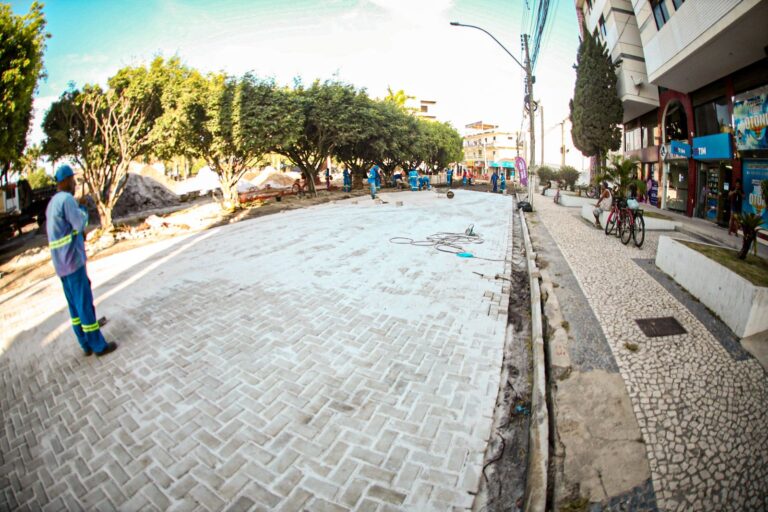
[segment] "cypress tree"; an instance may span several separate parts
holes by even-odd
[[[619,64],[613,64],[605,43],[599,40],[597,30],[590,35],[585,26],[583,31],[585,35],[579,46],[575,68],[577,73],[573,98],[570,102],[570,117],[572,125],[572,137],[574,145],[586,156],[596,157],[597,165],[602,166],[608,150],[619,150],[621,143],[621,126],[623,115],[623,107],[617,93],[617,71]]]

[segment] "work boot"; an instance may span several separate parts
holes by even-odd
[[[114,351],[118,348],[118,344],[115,342],[108,342],[106,348],[101,352],[97,352],[95,356],[100,357],[110,353]]]

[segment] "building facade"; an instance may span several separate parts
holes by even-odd
[[[741,209],[768,217],[759,189],[761,181],[768,179],[768,49],[768,0],[576,0],[576,8],[587,29],[598,33],[607,44],[614,62],[619,62],[618,91],[624,107],[624,154],[641,160],[643,179],[653,180],[657,189],[657,205],[665,209],[703,218],[722,225],[726,224],[730,215],[729,193],[739,180],[746,194]]]
[[[463,167],[480,175],[487,175],[495,171],[505,170],[508,179],[515,179],[515,157],[524,155],[520,134],[499,130],[499,126],[480,122],[466,125],[467,133],[463,136],[464,156]]]

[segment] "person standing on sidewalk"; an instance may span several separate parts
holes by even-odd
[[[351,185],[352,185],[350,172],[346,167],[343,172],[343,179],[344,191],[347,192],[351,192]]]
[[[498,174],[496,170],[494,170],[491,177],[492,191],[493,193],[497,193],[498,189]]]
[[[46,210],[47,232],[53,266],[62,283],[70,313],[73,330],[86,356],[93,354],[100,356],[113,352],[118,346],[115,342],[107,343],[102,334],[93,303],[91,284],[86,271],[86,256],[84,244],[84,232],[88,222],[88,213],[84,206],[85,198],[81,198],[78,204],[73,195],[76,188],[74,173],[70,166],[62,165],[56,171],[55,176],[58,191],[50,201]]]
[[[738,235],[739,223],[736,216],[742,214],[742,203],[744,196],[741,186],[740,180],[736,180],[734,184],[734,188],[730,191],[728,195],[730,207],[730,217],[728,235],[730,236],[732,232],[734,235]]]

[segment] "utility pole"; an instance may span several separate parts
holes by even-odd
[[[561,167],[565,166],[565,162],[566,150],[564,139],[564,125],[567,119],[567,118],[560,122],[561,128]]]
[[[534,104],[532,67],[530,59],[528,40],[528,34],[523,34],[523,40],[525,55],[525,66],[526,76],[529,119],[530,143],[530,159],[528,167],[528,184],[529,192],[528,196],[529,202],[533,207],[533,198],[535,189],[534,182],[535,177],[532,173],[535,167],[535,129]]]
[[[532,73],[532,64],[530,58],[528,39],[529,35],[522,35],[522,41],[525,53],[525,66],[500,42],[488,31],[480,27],[452,21],[450,25],[477,29],[483,32],[494,40],[515,62],[519,66],[526,72],[526,97],[527,109],[529,117],[530,145],[530,160],[528,163],[528,169],[531,170],[535,167],[535,134],[534,103],[533,87],[534,79]],[[533,205],[533,177],[529,172],[529,202]]]
[[[541,163],[543,166],[545,162],[544,153],[544,111],[543,104],[539,104],[540,115],[541,129]]]

